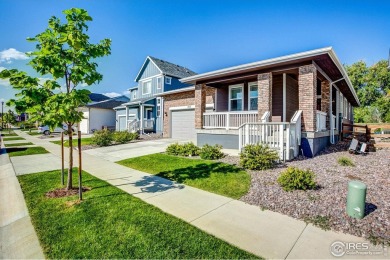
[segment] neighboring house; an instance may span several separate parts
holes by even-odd
[[[115,108],[116,112],[116,121],[117,119],[116,129],[120,131],[126,130],[129,131],[138,131],[142,133],[148,132],[163,133],[163,119],[166,112],[164,111],[162,94],[190,86],[189,84],[181,83],[179,79],[195,75],[196,73],[184,67],[159,59],[148,56],[139,71],[135,79],[137,86],[129,89],[130,93],[130,101]]]
[[[277,150],[281,158],[291,159],[301,152],[306,156],[313,156],[331,143],[337,142],[342,121],[353,121],[353,108],[360,105],[358,98],[345,70],[331,47],[290,55],[213,71],[184,78],[180,82],[194,85],[193,89],[188,88],[187,92],[165,93],[164,98],[164,111],[170,115],[164,118],[165,136],[175,137],[180,131],[180,137],[197,140],[197,144],[201,146],[205,144],[221,144],[225,148],[242,149],[246,144],[257,143],[264,143]],[[214,104],[213,111],[208,110],[208,104]]]
[[[122,96],[111,98],[104,95],[95,93],[91,93],[90,96],[91,102],[85,106],[80,108],[83,113],[83,118],[79,125],[80,132],[84,134],[89,134],[96,130],[100,130],[106,127],[109,129],[115,129],[116,122],[115,117],[116,111],[115,113],[114,107],[117,107],[124,103],[128,102],[129,98]]]

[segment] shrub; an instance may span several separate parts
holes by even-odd
[[[183,144],[181,144],[175,143],[168,146],[166,150],[166,153],[170,155],[189,156],[194,156],[199,154],[200,148],[195,145],[191,142]]]
[[[276,163],[279,159],[277,152],[271,149],[267,146],[264,146],[260,144],[250,145],[245,146],[243,150],[240,154],[240,165],[244,168],[252,170],[264,170],[272,168]]]
[[[225,155],[221,152],[222,146],[217,144],[213,146],[206,144],[201,148],[199,154],[201,158],[201,159],[212,160],[214,160],[222,158]]]
[[[118,143],[125,144],[123,143],[127,143],[138,138],[138,133],[132,133],[125,131],[117,131],[119,132],[114,132],[113,136],[113,140]]]
[[[303,190],[314,189],[316,186],[315,179],[314,181],[315,175],[312,171],[308,170],[302,170],[298,168],[293,167],[289,167],[283,172],[281,174],[277,180],[277,181],[285,191],[299,190]]]
[[[347,157],[345,157],[341,156],[343,157],[339,157],[337,161],[339,165],[344,166],[355,166],[351,159]]]
[[[104,129],[106,130],[99,130],[94,132],[92,137],[91,139],[92,143],[93,143],[99,146],[108,146],[112,143],[113,139],[113,134],[111,131]]]

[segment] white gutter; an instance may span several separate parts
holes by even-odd
[[[255,68],[284,62],[291,61],[298,59],[306,58],[318,55],[329,53],[330,50],[332,50],[332,47],[325,47],[327,48],[318,49],[300,53],[289,55],[279,57],[260,61],[241,65],[231,67],[227,68],[196,75],[180,79],[181,83],[189,83],[205,77],[209,77],[220,76],[226,74],[230,72],[241,72],[239,71]]]
[[[157,94],[154,96],[162,96],[172,94],[184,92],[191,91],[195,90],[195,86],[192,86],[188,87],[175,90],[173,90]]]

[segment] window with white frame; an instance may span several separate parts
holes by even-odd
[[[161,97],[158,97],[156,100],[157,104],[156,109],[156,113],[157,117],[160,117],[161,115]]]
[[[132,93],[132,98],[133,100],[137,98],[137,90],[133,90]]]
[[[150,94],[152,90],[152,81],[150,80],[148,81],[143,82],[142,89],[142,93],[143,95],[147,94]]]
[[[162,87],[162,82],[163,84],[162,80],[162,77],[157,77],[157,89],[161,89]]]
[[[237,85],[233,85],[229,86],[229,111],[242,111],[243,109],[243,85],[241,84]]]
[[[253,82],[248,84],[248,98],[249,102],[248,106],[248,110],[258,110],[258,87],[257,82]]]
[[[172,78],[167,76],[165,78],[165,83],[169,85],[171,85],[171,82]]]

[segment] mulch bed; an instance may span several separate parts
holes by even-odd
[[[62,188],[50,191],[45,194],[47,198],[57,198],[66,197],[70,196],[77,195],[79,191],[79,190],[78,186],[77,188],[73,188],[69,190],[65,189],[67,188]],[[91,189],[92,188],[86,187],[82,187],[82,192],[90,191]]]
[[[379,150],[369,153],[365,156],[347,153],[349,142],[341,142],[328,148],[314,158],[307,158],[301,157],[293,161],[288,162],[273,169],[264,171],[248,171],[252,177],[250,190],[241,200],[247,203],[303,220],[310,222],[316,222],[320,219],[322,225],[338,231],[368,238],[371,242],[376,242],[390,244],[390,150]],[[303,169],[311,169],[316,175],[316,181],[319,186],[317,190],[285,192],[278,184],[277,179],[281,172],[285,170],[289,165]],[[350,180],[358,180],[364,182],[367,186],[366,209],[365,207],[366,216],[360,220],[349,217],[346,213],[346,200],[348,184]],[[337,163],[337,159],[342,156],[350,158],[356,166],[341,166]],[[219,161],[234,164],[239,164],[239,157],[227,156]]]

